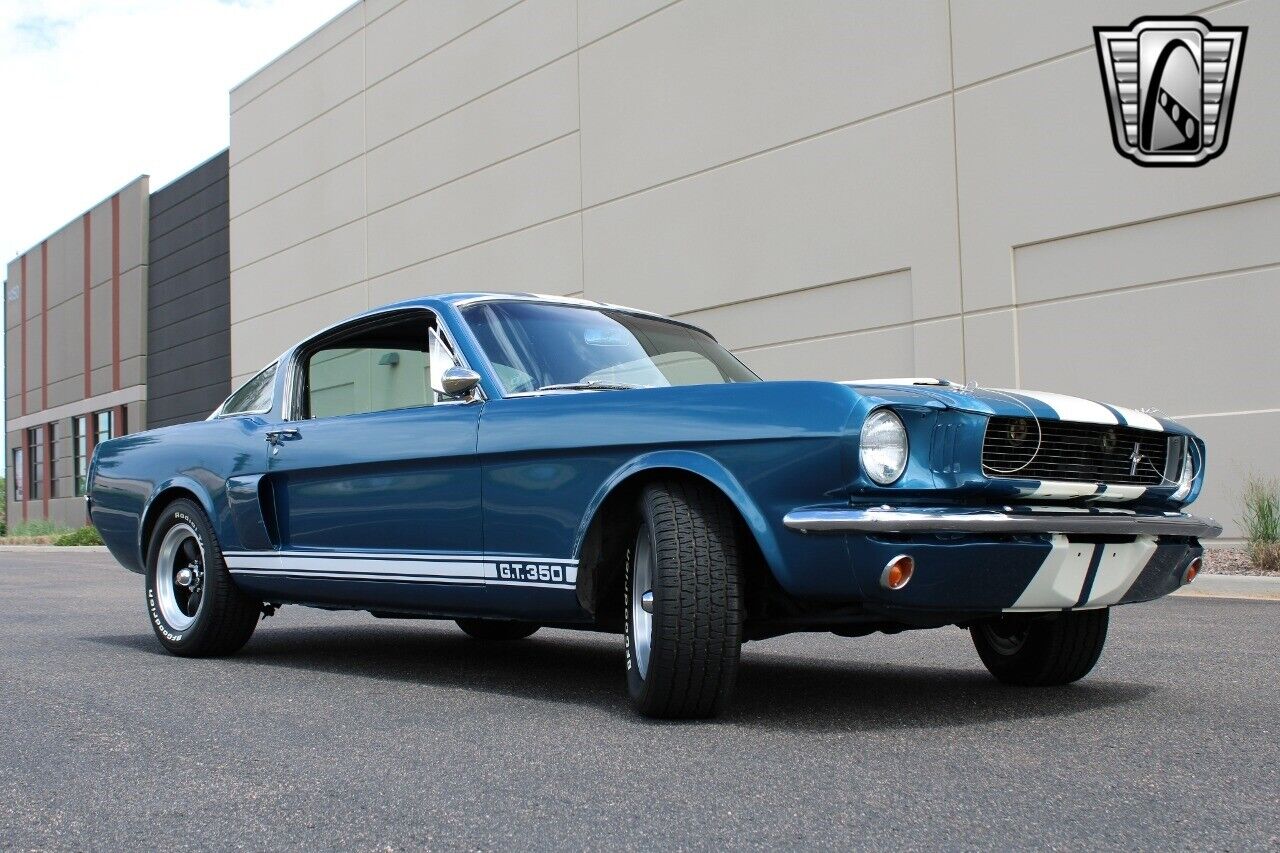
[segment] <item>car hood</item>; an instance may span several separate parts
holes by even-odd
[[[975,385],[961,386],[941,379],[927,378],[851,380],[842,383],[869,397],[884,397],[887,403],[902,399],[905,394],[924,400],[932,400],[949,408],[985,415],[1037,418],[1114,425],[1180,433],[1188,432],[1185,428],[1160,414],[1060,394],[1019,389],[987,388]]]

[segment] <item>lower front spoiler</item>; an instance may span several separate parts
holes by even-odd
[[[798,509],[785,514],[784,523],[787,527],[805,532],[834,532],[878,534],[962,533],[997,534],[1019,534],[1042,533],[1071,535],[1168,536],[1212,538],[1221,535],[1222,527],[1215,520],[1174,512],[1139,512],[1106,508],[1065,508],[1026,506],[994,508],[898,508],[880,506],[866,508]]]

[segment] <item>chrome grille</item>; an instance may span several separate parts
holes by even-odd
[[[1102,483],[1120,485],[1158,486],[1171,483],[1165,476],[1170,436],[1165,433],[1129,427],[1012,417],[991,417],[988,423],[982,451],[982,469],[988,477]]]

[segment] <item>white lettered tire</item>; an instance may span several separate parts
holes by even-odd
[[[252,635],[262,610],[262,603],[247,596],[236,587],[228,572],[213,530],[203,510],[193,501],[181,497],[166,506],[156,521],[148,550],[145,577],[146,604],[153,630],[166,650],[178,656],[215,656],[232,654],[241,648]]]

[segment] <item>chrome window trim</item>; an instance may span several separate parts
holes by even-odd
[[[213,420],[231,417],[269,414],[275,408],[275,378],[273,377],[270,401],[266,409],[225,411],[226,404],[247,385],[252,382],[268,370],[274,368],[278,369],[280,362],[279,357],[263,367],[230,393],[220,406],[205,420]]]
[[[458,365],[469,369],[473,369],[458,346],[451,330],[440,313],[430,307],[419,305],[396,305],[333,324],[321,330],[294,346],[288,355],[289,364],[285,376],[280,419],[285,422],[303,422],[303,419],[294,417],[297,384],[302,367],[299,356],[311,344],[331,334],[337,333],[349,326],[359,325],[393,315],[421,311],[434,318],[437,330],[440,330]],[[418,408],[428,409],[440,405],[465,405],[477,402],[484,402],[487,398],[482,387],[477,385],[478,398],[470,400],[447,400],[419,406],[409,406],[379,411],[402,411]],[[338,415],[329,417],[348,417],[356,415],[378,414],[375,412],[354,412],[346,415]]]

